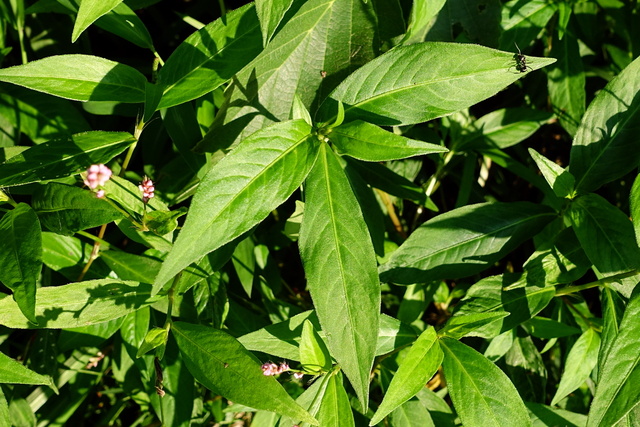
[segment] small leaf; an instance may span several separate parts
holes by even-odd
[[[30,370],[20,363],[0,352],[0,383],[5,384],[17,384],[40,385],[46,385],[52,388],[57,394],[58,392],[55,384],[50,376],[41,375],[35,372]]]
[[[266,46],[270,41],[275,32],[282,21],[286,13],[290,8],[294,2],[294,0],[256,0],[255,3],[257,13],[260,24],[262,35],[263,45]]]
[[[479,313],[452,317],[448,320],[444,327],[438,331],[438,337],[449,337],[455,339],[459,339],[469,334],[477,329],[508,316],[510,313],[502,311],[493,311],[491,312]]]
[[[166,211],[156,210],[145,214],[143,221],[146,226],[150,230],[159,236],[164,236],[173,231],[178,227],[177,219],[186,214],[187,214],[188,208],[182,207],[173,211]]]
[[[298,95],[297,94],[294,98],[291,117],[293,120],[300,119],[304,120],[308,124],[312,127],[313,123],[310,114],[308,110]]]
[[[322,339],[318,334],[309,320],[305,320],[303,326],[299,349],[300,349],[300,360],[304,370],[312,374],[316,374],[329,371],[332,365],[331,357],[327,348]]]
[[[53,56],[38,60],[22,65],[0,69],[0,81],[4,81],[63,98],[80,101],[113,101],[125,103],[144,103],[146,78],[137,70],[126,65],[95,56],[75,54]]]
[[[274,209],[286,200],[300,185],[315,162],[319,141],[311,133],[311,127],[301,120],[286,122],[281,122],[252,135],[210,170],[200,184],[192,203],[184,225],[174,245],[156,279],[158,285],[164,284],[188,265],[244,233],[260,222]],[[193,245],[193,241],[199,241],[198,245]]]
[[[569,352],[564,367],[564,371],[561,378],[556,392],[551,402],[551,406],[555,406],[565,397],[582,385],[590,376],[598,361],[598,355],[600,344],[600,336],[594,329],[590,328],[580,336]]]
[[[148,331],[145,337],[136,354],[136,358],[139,358],[150,351],[166,344],[168,337],[169,330],[166,328],[161,328],[155,327]]]
[[[531,426],[531,422],[526,408],[516,389],[504,372],[486,358],[469,347],[455,340],[448,338],[444,338],[439,341],[444,355],[443,366],[449,392],[453,404],[464,426],[498,427]]]
[[[545,179],[556,195],[561,198],[572,198],[575,194],[575,178],[570,172],[536,152],[533,148],[529,148],[529,152],[532,157],[533,158]]]
[[[498,202],[469,205],[444,213],[422,224],[391,256],[388,262],[379,267],[381,281],[399,284],[409,284],[435,280],[461,278],[480,272],[488,268],[524,241],[534,236],[549,222],[555,217],[555,213],[547,207],[526,202],[502,203]]]
[[[563,337],[582,333],[580,329],[557,321],[539,316],[537,316],[532,318],[522,325],[529,334],[535,337],[545,339],[550,339]]]
[[[64,177],[82,172],[92,164],[106,163],[122,152],[137,140],[130,134],[123,132],[110,132],[94,131],[74,135],[65,139],[55,140],[31,147],[17,155],[0,164],[0,186],[6,186],[21,185],[33,182]]]
[[[433,327],[429,326],[416,340],[401,363],[389,386],[381,403],[369,424],[371,426],[378,424],[384,417],[417,394],[426,384],[439,368],[443,358],[443,354],[437,342],[437,335]]]
[[[637,243],[640,242],[640,173],[636,178],[634,182],[631,190],[630,199],[630,211],[635,233]]]
[[[419,400],[415,399],[406,402],[394,410],[390,415],[391,426],[414,427],[435,427],[434,422],[429,412]]]
[[[307,422],[313,425],[318,425],[317,421],[306,411],[296,403],[273,377],[263,375],[260,362],[234,338],[225,332],[209,327],[181,322],[175,322],[172,328],[185,364],[196,380],[211,390],[234,402],[254,408],[274,412]]]
[[[42,268],[42,241],[40,223],[34,210],[28,204],[20,203],[13,209],[5,214],[0,220],[0,273],[0,282],[13,291],[13,298],[22,313],[31,323],[38,324],[35,313],[36,299],[36,284]]]
[[[72,34],[72,42],[76,41],[82,32],[98,19],[113,9],[123,1],[121,0],[82,0],[79,7]]]
[[[39,328],[65,329],[95,324],[118,318],[158,300],[150,297],[151,285],[108,279],[102,279],[75,283],[54,287],[44,287],[37,289],[35,313]],[[0,318],[0,324],[11,328],[19,329],[36,328],[23,318],[24,317],[12,298],[5,296],[0,299],[0,310],[3,314]]]
[[[375,162],[401,159],[414,156],[438,153],[448,151],[445,147],[438,145],[411,139],[389,132],[369,123],[358,120],[334,128],[329,135],[330,140],[336,147],[338,154],[345,155],[361,160]]]
[[[420,123],[450,114],[473,105],[491,96],[528,73],[508,72],[508,68],[514,64],[513,54],[471,44],[434,42],[427,42],[394,48],[363,66],[342,82],[331,94],[320,110],[321,121],[330,122],[338,101],[343,102],[347,121],[360,119],[379,125],[393,126]],[[535,70],[555,62],[553,58],[527,57],[527,64]]]

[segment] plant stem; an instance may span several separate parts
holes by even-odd
[[[560,296],[567,295],[596,287],[609,285],[608,284],[617,282],[625,278],[634,276],[640,273],[638,270],[634,270],[627,272],[608,277],[592,282],[583,285],[573,286],[569,286],[556,291],[555,295],[556,297]]]

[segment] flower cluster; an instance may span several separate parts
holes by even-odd
[[[282,362],[280,365],[270,362],[262,364],[261,368],[265,376],[271,376],[278,375],[284,372],[289,371],[289,366],[286,362]]]
[[[95,164],[90,166],[87,170],[86,175],[84,182],[91,190],[95,190],[99,187],[103,187],[112,175],[112,171],[108,167],[103,164]],[[100,189],[101,190],[96,191],[96,196],[100,198],[104,197],[104,190]]]
[[[146,205],[150,199],[154,197],[154,193],[155,189],[153,181],[147,177],[145,177],[142,182],[139,186],[139,188],[143,193],[143,201]]]

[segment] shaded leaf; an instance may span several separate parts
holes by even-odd
[[[541,155],[531,148],[529,148],[529,152],[540,170],[545,179],[556,195],[561,198],[569,197],[570,199],[575,193],[575,179],[573,175],[564,168]]]
[[[5,384],[18,384],[41,385],[46,385],[52,388],[57,394],[57,389],[51,377],[49,376],[41,375],[27,368],[20,363],[0,352],[0,383]]]
[[[98,19],[113,9],[123,1],[121,0],[81,0],[80,5],[72,33],[72,42],[76,41],[82,32]]]
[[[475,330],[489,324],[508,316],[510,313],[502,311],[494,311],[488,312],[451,317],[443,327],[438,332],[438,336],[441,337],[445,336],[455,339],[459,339],[469,334]]]

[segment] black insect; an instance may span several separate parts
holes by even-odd
[[[527,61],[526,57],[522,54],[517,44],[515,44],[518,51],[518,53],[513,54],[513,59],[515,60],[515,69],[519,72],[524,73],[528,71],[526,70],[529,70],[534,71],[531,67],[527,65],[526,61]],[[510,69],[514,66],[513,66],[508,69]]]

